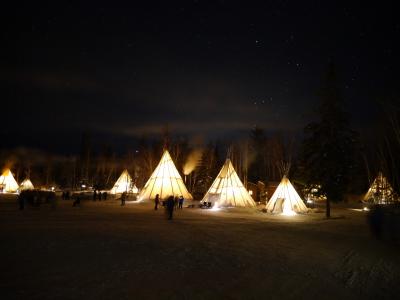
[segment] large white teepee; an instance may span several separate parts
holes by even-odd
[[[252,207],[257,205],[244,186],[237,174],[230,160],[231,159],[227,159],[213,183],[203,198],[201,202],[209,202],[213,203],[213,207]]]
[[[394,191],[387,179],[380,171],[378,175],[373,182],[365,196],[364,199],[365,202],[376,204],[387,204],[392,203],[398,200]]]
[[[157,194],[159,195],[160,199],[164,199],[169,196],[182,196],[186,199],[191,200],[193,199],[192,195],[189,193],[178,171],[175,166],[169,153],[166,149],[158,165],[146,183],[144,187],[141,191],[138,198],[140,200],[147,200],[154,199]]]
[[[0,177],[0,186],[4,192],[11,192],[9,193],[17,192],[17,191],[19,188],[18,184],[14,178],[10,170],[11,169],[6,169]]]
[[[281,181],[274,193],[268,202],[266,206],[267,212],[276,213],[281,213],[287,215],[291,215],[297,213],[304,213],[308,211],[306,206],[303,201],[298,194],[289,180],[285,175]]]
[[[34,188],[34,187],[30,179],[28,179],[28,178],[24,180],[20,185],[20,189],[21,191],[24,190],[33,190]]]
[[[133,192],[132,179],[127,170],[125,169],[120,176],[114,185],[110,192],[112,194],[119,194],[125,192],[130,193],[128,192]]]

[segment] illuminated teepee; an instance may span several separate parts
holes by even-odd
[[[186,199],[193,199],[191,194],[188,191],[178,171],[175,166],[169,153],[166,149],[158,165],[146,183],[144,187],[141,191],[138,198],[140,200],[145,200],[154,199],[157,194],[159,195],[160,199],[164,199],[171,195],[176,196],[182,196]]]
[[[125,169],[120,176],[114,185],[110,192],[112,194],[120,194],[124,192],[131,193],[129,192],[133,192],[132,178],[131,177],[126,169]],[[136,189],[136,194],[137,192],[137,187]]]
[[[281,213],[287,215],[292,215],[296,213],[304,213],[308,211],[306,206],[303,201],[298,194],[289,180],[285,175],[281,181],[274,193],[268,202],[266,206],[267,212],[276,213]]]
[[[237,174],[230,160],[231,159],[227,159],[219,173],[211,186],[203,198],[202,202],[209,202],[213,203],[213,208],[224,207],[253,207],[257,205],[244,186]]]
[[[2,190],[2,191],[11,193],[16,192],[19,188],[18,184],[14,178],[10,170],[11,169],[6,169],[0,177],[0,187]]]
[[[33,190],[34,188],[34,187],[30,179],[28,179],[28,178],[24,180],[20,185],[20,189],[21,191],[24,190]]]
[[[391,186],[386,177],[385,178],[381,172],[379,172],[378,175],[373,182],[369,189],[364,198],[364,201],[369,203],[376,204],[387,204],[392,203],[398,200]]]

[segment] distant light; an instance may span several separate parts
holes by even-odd
[[[309,199],[307,201],[308,204],[312,204],[313,202],[313,200]]]
[[[82,188],[86,188],[86,185],[84,184],[81,185]]]
[[[367,207],[364,207],[363,210],[364,211],[368,211],[371,210]]]
[[[51,190],[54,191],[55,189],[55,187],[51,187]]]
[[[253,195],[253,191],[251,190],[249,190],[249,194],[252,195]]]

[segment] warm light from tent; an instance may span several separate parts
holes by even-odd
[[[211,211],[219,211],[220,209],[216,201],[214,205],[211,209]]]
[[[291,211],[284,211],[282,214],[282,215],[287,216],[293,216],[297,214],[295,212],[290,210]]]
[[[296,212],[291,209],[287,207],[284,207],[282,214],[282,215],[287,216],[292,216],[296,215]]]

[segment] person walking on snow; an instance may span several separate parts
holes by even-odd
[[[155,205],[154,210],[158,210],[158,206],[160,201],[159,196],[159,194],[157,194],[155,198]]]

